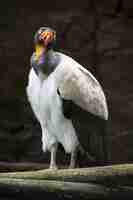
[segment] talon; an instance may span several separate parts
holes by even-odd
[[[76,168],[75,165],[69,165],[68,169],[75,169]]]
[[[58,169],[57,165],[52,165],[48,168],[52,170],[57,170]]]

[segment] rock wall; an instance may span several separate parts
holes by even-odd
[[[33,51],[33,36],[36,30],[41,26],[49,26],[57,29],[57,48],[76,59],[85,67],[91,71],[100,82],[106,94],[110,113],[108,128],[110,134],[111,146],[111,160],[116,162],[133,160],[132,136],[133,132],[132,130],[133,126],[132,122],[133,116],[133,80],[132,76],[133,70],[132,66],[133,62],[133,3],[129,0],[109,0],[91,1],[84,0],[84,2],[70,1],[60,1],[46,2],[40,0],[38,3],[33,1],[32,5],[27,1],[18,2],[16,1],[8,2],[8,8],[5,1],[0,9],[1,15],[0,24],[1,28],[0,35],[0,64],[1,68],[0,75],[0,112],[0,160],[18,161],[27,160],[33,160],[40,161],[45,160],[45,155],[41,152],[40,128],[35,119],[26,98],[25,89],[27,82],[27,76],[30,68],[29,61],[31,55]]]

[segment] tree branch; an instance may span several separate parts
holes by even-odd
[[[1,178],[6,178],[25,179],[44,180],[51,180],[79,182],[86,183],[91,182],[108,186],[113,185],[124,185],[133,186],[133,164],[123,164],[119,165],[115,165],[100,167],[81,168],[73,169],[68,169],[52,170],[48,169],[35,171],[25,172],[2,173],[1,172],[0,177]]]
[[[45,197],[46,198],[54,197],[54,199],[73,199],[71,198],[82,199],[111,199],[117,197],[117,198],[126,197],[133,197],[133,188],[131,187],[117,187],[106,187],[101,185],[88,183],[75,183],[71,182],[53,181],[38,180],[20,179],[5,178],[1,178],[0,181],[0,195],[3,196],[8,196],[8,198],[14,196],[19,199],[21,198],[19,197],[23,197],[23,199],[27,198],[37,199],[37,198],[41,199]]]

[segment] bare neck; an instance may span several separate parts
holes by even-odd
[[[53,49],[49,49],[49,50],[45,52],[44,57],[44,62],[42,66],[41,68],[40,66],[40,71],[47,77],[54,71],[57,66],[59,62],[59,57]]]

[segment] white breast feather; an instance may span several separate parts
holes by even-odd
[[[73,151],[78,144],[78,140],[73,126],[71,121],[65,118],[62,112],[62,106],[61,108],[62,101],[58,94],[57,93],[57,86],[56,77],[54,73],[49,76],[48,79],[41,83],[39,79],[35,73],[33,69],[32,68],[29,74],[29,80],[27,88],[27,93],[29,101],[34,112],[37,118],[40,123],[42,130],[42,139],[43,151],[49,150],[53,143],[58,142],[62,144],[65,150],[65,151],[69,153]]]

